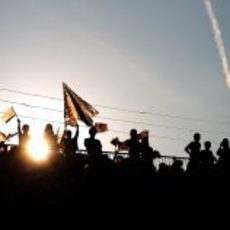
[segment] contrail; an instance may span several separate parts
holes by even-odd
[[[230,88],[230,70],[228,60],[225,49],[224,44],[222,37],[221,28],[220,30],[219,24],[212,5],[211,0],[204,0],[205,7],[212,26],[213,34],[214,32],[214,37],[217,49],[218,50],[222,65],[222,69],[225,76],[225,80],[228,87]]]

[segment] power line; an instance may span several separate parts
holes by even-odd
[[[62,101],[63,99],[55,97],[48,96],[44,95],[31,93],[23,91],[16,90],[4,88],[0,88],[0,91],[10,92],[18,94],[23,94],[21,95],[36,97],[48,99],[53,100]]]
[[[63,126],[64,122],[58,121],[56,120],[46,119],[35,117],[27,116],[20,114],[18,114],[19,117],[32,120],[36,120],[44,122],[60,124],[62,124]],[[180,141],[187,142],[191,140],[180,138],[176,138],[168,136],[149,135],[150,138],[163,139],[165,139],[175,141]],[[110,132],[122,134],[128,135],[129,133],[126,131],[121,130],[109,129]],[[87,126],[83,125],[79,125],[79,126],[84,128],[88,128]],[[3,114],[1,111],[0,114]]]
[[[108,120],[118,122],[133,124],[140,125],[150,126],[168,129],[172,129],[182,131],[186,130],[190,132],[196,132],[198,131],[204,133],[210,133],[223,134],[230,135],[230,133],[228,132],[224,132],[211,130],[193,129],[185,127],[171,126],[161,124],[157,124],[149,123],[138,121],[129,120],[119,119],[108,117],[99,116],[97,117],[101,119]],[[13,101],[10,100],[0,99],[0,101],[14,104],[31,108],[40,109],[54,112],[63,113],[63,110],[60,110],[46,107],[33,105],[30,104]]]
[[[230,122],[228,121],[220,121],[212,119],[205,119],[197,118],[182,116],[174,115],[166,113],[154,112],[148,111],[144,111],[132,110],[124,108],[119,107],[115,107],[104,105],[94,104],[94,106],[100,107],[106,109],[120,111],[120,112],[135,113],[141,115],[146,115],[163,117],[167,117],[173,119],[185,120],[189,121],[198,122],[209,123],[213,123],[217,124],[222,125],[230,124]],[[31,93],[23,91],[14,90],[5,88],[0,88],[0,91],[12,92],[13,93],[20,94],[28,96],[38,97],[47,99],[59,101],[63,101],[63,99],[55,97],[52,97],[44,95]]]
[[[182,131],[186,130],[190,132],[199,132],[197,131],[204,133],[208,133],[225,134],[230,135],[230,132],[225,132],[210,130],[194,129],[193,129],[186,127],[171,126],[160,124],[156,124],[143,122],[130,120],[119,119],[107,117],[99,117],[106,120],[108,120],[120,122],[133,124],[142,125],[157,127],[161,128],[170,129],[180,130]]]
[[[0,101],[7,103],[9,103],[13,104],[27,107],[31,108],[44,110],[56,112],[60,113],[64,111],[63,110],[59,110],[51,108],[40,106],[33,105],[26,103],[14,101],[10,100],[0,99]]]

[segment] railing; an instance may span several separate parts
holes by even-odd
[[[183,157],[171,155],[163,155],[153,160],[153,164],[158,168],[161,163],[163,163],[170,166],[171,165],[172,165],[175,160],[179,160],[182,161],[184,169],[185,167],[186,169],[189,159],[189,157]],[[126,152],[121,152],[107,151],[103,151],[103,154],[108,156],[108,158],[113,160],[115,157],[116,156],[121,156],[125,158],[128,158],[128,153]],[[80,154],[87,155],[87,151],[84,149],[79,149],[76,153],[76,154]],[[18,146],[14,144],[7,144],[7,150],[8,150],[13,147],[14,147]]]
[[[163,163],[169,166],[172,165],[175,160],[179,160],[183,163],[183,167],[186,168],[189,161],[189,157],[183,157],[171,155],[163,155],[153,160],[153,164],[158,168],[161,163]],[[108,155],[106,156],[110,157],[108,158],[113,160],[115,156],[116,155],[121,156],[125,158],[128,158],[128,153],[126,152],[119,152],[107,151],[103,151],[103,154]],[[78,150],[77,153],[82,154],[87,154],[87,151],[85,150]]]

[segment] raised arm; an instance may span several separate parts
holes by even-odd
[[[76,129],[75,136],[74,134],[74,139],[77,140],[79,135],[79,125],[77,123]]]
[[[21,129],[21,122],[19,118],[17,120],[17,124],[18,134],[20,138],[22,134]]]

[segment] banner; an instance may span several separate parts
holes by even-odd
[[[69,125],[74,127],[77,126],[77,121],[79,120],[83,122],[88,126],[93,126],[93,122],[92,118],[96,116],[99,112],[91,105],[80,97],[71,89],[64,83],[63,82],[64,100],[64,116],[66,125]]]

